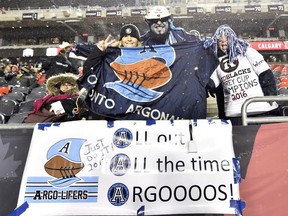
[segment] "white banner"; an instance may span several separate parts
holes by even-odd
[[[232,127],[229,122],[201,120],[194,121],[186,120],[179,120],[175,121],[158,121],[154,122],[140,121],[116,121],[112,122],[100,121],[80,121],[57,124],[39,124],[35,127],[23,176],[18,202],[19,207],[26,201],[30,207],[22,214],[31,216],[36,215],[136,215],[139,209],[144,210],[146,215],[201,213],[221,213],[233,214],[236,210],[230,206],[230,200],[239,200],[239,185],[234,183],[233,164],[234,153],[232,142]]]

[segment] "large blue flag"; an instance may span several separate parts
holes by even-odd
[[[115,119],[140,120],[146,119],[163,120],[206,118],[206,92],[205,87],[212,73],[218,65],[218,60],[211,51],[210,49],[204,49],[201,43],[182,43],[184,44],[170,45],[145,46],[130,48],[124,48],[108,47],[102,62],[95,65],[93,73],[81,82],[89,89],[86,99],[87,104],[94,113]]]

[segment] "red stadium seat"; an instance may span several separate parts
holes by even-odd
[[[284,68],[284,64],[282,64],[278,66],[273,69],[273,72],[277,72],[281,73],[283,68]]]
[[[288,82],[281,82],[278,86],[278,88],[287,88],[288,86]]]
[[[46,74],[37,73],[36,76],[38,85],[39,84],[43,84],[45,82],[46,78]]]
[[[282,76],[283,74],[288,75],[288,65],[285,65],[282,70],[281,72]]]
[[[10,88],[7,86],[1,86],[0,89],[0,96],[2,96],[9,93],[10,92]]]
[[[270,68],[272,71],[277,67],[280,65],[278,64],[269,64]]]

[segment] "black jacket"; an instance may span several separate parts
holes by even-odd
[[[42,68],[43,69],[45,70],[46,75],[46,79],[47,79],[52,76],[62,73],[69,73],[78,74],[78,70],[77,67],[72,64],[66,56],[59,54],[58,55],[54,57],[51,59],[49,59],[43,63]]]

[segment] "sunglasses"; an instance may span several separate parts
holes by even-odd
[[[164,17],[166,18],[154,19],[149,19],[148,22],[149,23],[151,24],[156,23],[159,21],[163,23],[164,22],[168,22],[169,18],[170,17]]]

